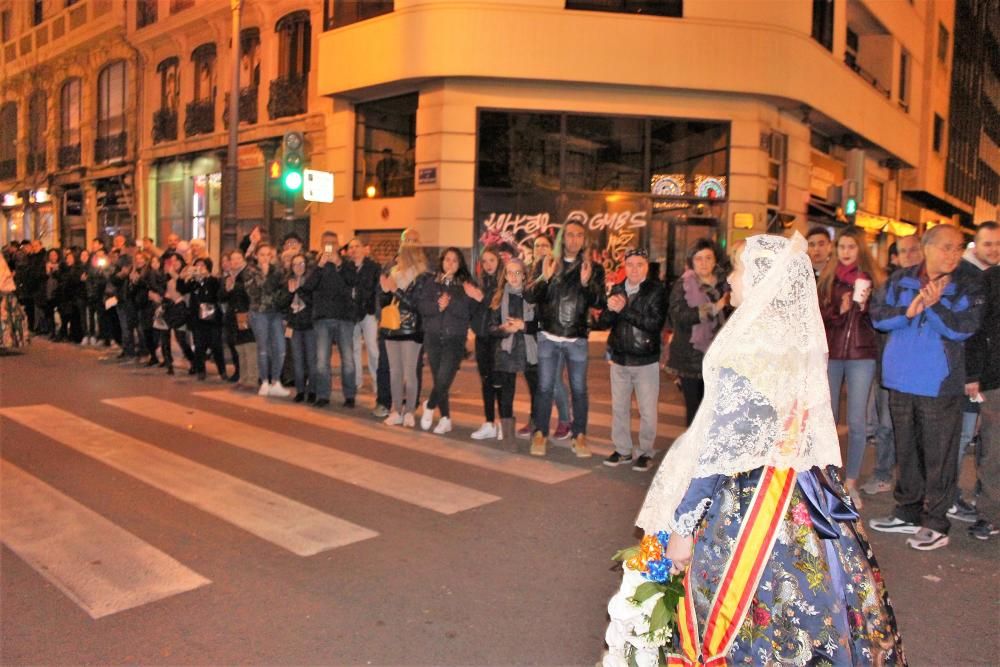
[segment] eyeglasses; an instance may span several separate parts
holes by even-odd
[[[525,274],[521,271],[506,271],[506,275],[510,277],[519,277],[524,275]]]

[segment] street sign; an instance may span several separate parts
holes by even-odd
[[[303,200],[325,203],[330,203],[334,201],[334,176],[332,173],[318,170],[309,169],[305,169],[303,173],[304,177]]]

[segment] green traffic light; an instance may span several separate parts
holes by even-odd
[[[301,173],[296,171],[290,171],[285,174],[283,181],[285,189],[292,191],[298,191],[302,186],[303,181]]]
[[[844,210],[846,215],[852,215],[856,214],[857,210],[857,200],[853,198],[850,198],[846,201]]]

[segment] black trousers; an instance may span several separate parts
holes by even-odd
[[[226,377],[226,370],[222,337],[222,329],[220,325],[196,323],[191,326],[194,342],[194,370],[198,373],[205,373],[205,363],[207,352],[211,350],[212,357],[220,375]]]
[[[514,417],[513,410],[516,388],[517,373],[494,370],[493,374],[497,385],[496,390],[498,395],[500,419],[510,419]],[[528,365],[524,373],[528,385],[531,402],[531,412],[529,417],[534,414],[535,400],[538,384],[538,374],[537,365]]]
[[[497,339],[484,336],[477,336],[475,340],[475,357],[480,378],[485,421],[491,423],[496,420],[496,406],[499,399],[499,394],[494,376],[494,361]]]
[[[449,400],[450,389],[465,354],[465,336],[444,338],[428,336],[424,342],[432,375],[433,387],[427,403],[429,409],[439,408],[442,417],[450,417]]]
[[[681,390],[684,398],[686,410],[686,426],[691,425],[704,396],[704,383],[703,379],[695,378],[680,377]]]
[[[182,331],[172,328],[164,330],[158,330],[160,341],[160,346],[164,360],[168,366],[173,366],[173,359],[171,337],[171,332],[175,333],[176,338],[184,356],[189,362],[193,364],[194,354],[188,342],[186,331]]]
[[[957,488],[959,439],[961,432],[963,396],[926,397],[890,390],[889,405],[893,423],[898,473],[894,493],[896,517],[947,534],[951,526],[946,514],[954,500]]]

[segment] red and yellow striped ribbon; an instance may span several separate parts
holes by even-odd
[[[745,617],[773,548],[778,528],[788,508],[796,478],[795,470],[766,467],[764,470],[737,538],[737,544],[728,564],[706,621],[704,640],[698,651],[699,635],[693,602],[690,569],[685,578],[685,594],[678,605],[677,616],[681,655],[670,654],[666,664],[688,667],[699,665],[710,667],[726,664],[725,658]]]

